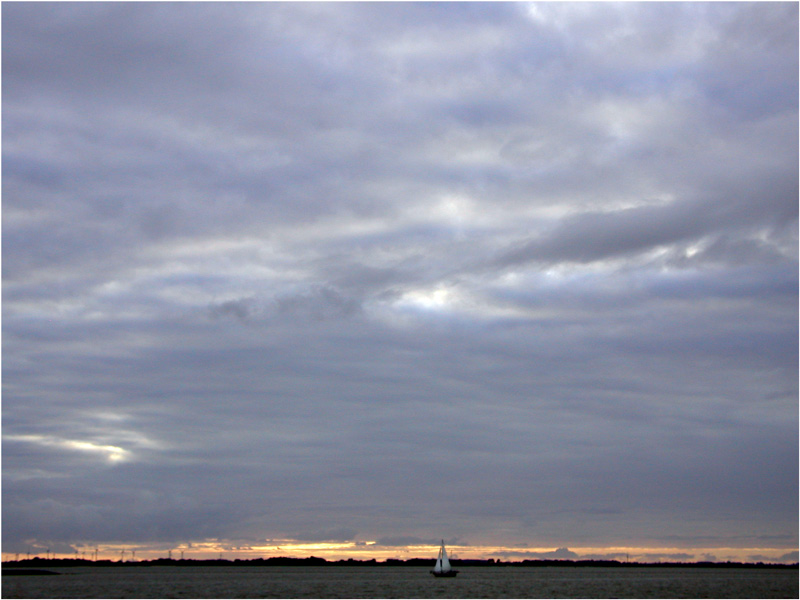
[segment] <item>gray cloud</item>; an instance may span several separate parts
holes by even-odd
[[[797,6],[790,4],[222,4],[12,3],[3,5],[3,503],[4,551],[39,543],[220,541],[233,547],[265,539],[373,541],[388,547],[468,539],[474,544],[561,548],[676,544],[683,549],[774,544],[776,556],[797,544]]]
[[[307,531],[291,534],[290,539],[301,541],[352,541],[356,536],[357,531],[350,529],[343,528],[339,529],[319,531]]]

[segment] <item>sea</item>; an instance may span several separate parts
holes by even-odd
[[[287,567],[265,566],[207,567],[142,566],[138,567],[72,567],[53,569],[59,575],[2,576],[2,598],[186,598],[209,599],[248,598],[604,598],[799,598],[798,569],[740,568],[625,567],[463,567],[456,578],[434,578],[424,567],[359,566]]]

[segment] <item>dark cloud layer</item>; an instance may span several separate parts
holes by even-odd
[[[200,540],[376,540],[387,548],[441,540],[558,549],[547,556],[572,557],[571,547],[646,546],[775,548],[779,556],[797,545],[797,386],[798,8],[794,3],[535,4],[513,3],[5,3],[3,9],[3,551],[23,551],[33,543],[190,543]]]

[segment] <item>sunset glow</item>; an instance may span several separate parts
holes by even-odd
[[[424,544],[392,547],[382,546],[373,541],[316,542],[312,543],[290,540],[271,540],[262,544],[248,545],[210,540],[176,545],[172,548],[163,548],[156,544],[148,545],[126,544],[78,545],[73,552],[50,552],[50,558],[83,558],[94,561],[96,548],[98,560],[125,561],[170,558],[174,560],[249,560],[274,557],[303,558],[316,557],[331,561],[351,559],[361,561],[375,560],[382,563],[388,559],[435,558],[438,548],[438,544]],[[795,563],[799,560],[797,550],[792,548],[734,547],[683,548],[679,547],[569,547],[555,548],[520,546],[516,547],[463,545],[448,542],[449,555],[455,559],[473,559],[515,562],[526,560],[615,560],[621,562],[690,562],[713,561],[784,563]],[[46,556],[42,549],[32,548],[31,556]],[[4,561],[16,558],[5,552]]]

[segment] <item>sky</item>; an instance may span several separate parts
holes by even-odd
[[[2,14],[2,553],[159,557],[320,556],[330,558],[434,557],[441,539],[460,557],[798,561],[798,3],[4,3]]]

